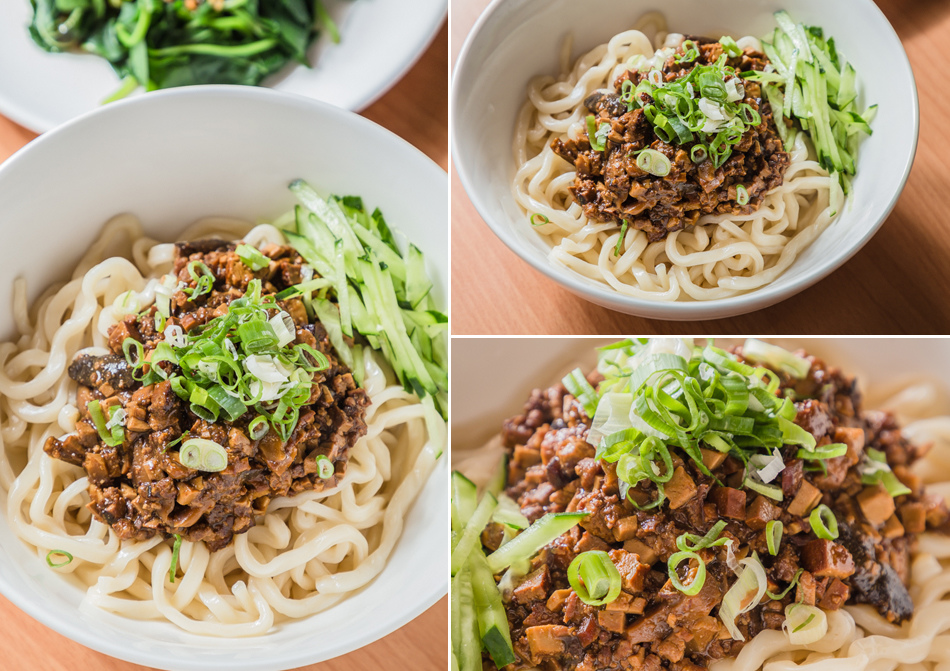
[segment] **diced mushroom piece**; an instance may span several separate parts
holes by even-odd
[[[856,465],[860,461],[865,445],[865,433],[862,428],[850,427],[836,427],[834,434],[834,438],[835,442],[845,444],[848,448],[846,453],[847,461],[850,465]]]
[[[556,612],[562,609],[566,600],[573,591],[569,588],[556,590],[551,594],[546,603],[546,606],[549,611]]]
[[[926,530],[926,512],[923,505],[918,502],[910,502],[902,505],[899,512],[906,533],[920,533]]]
[[[711,496],[715,502],[720,516],[735,519],[744,519],[746,512],[746,495],[745,491],[729,487],[717,487],[712,491]]]
[[[642,591],[645,577],[650,570],[650,566],[639,561],[638,555],[622,550],[612,550],[609,555],[621,576],[623,590],[632,594],[636,594]]]
[[[784,496],[786,500],[791,499],[797,494],[803,481],[803,461],[798,459],[787,462],[781,475],[782,479],[781,484]]]
[[[504,538],[505,530],[505,525],[495,522],[490,522],[482,532],[480,536],[482,544],[492,552],[498,549],[501,545]]]
[[[513,590],[512,597],[515,602],[523,604],[543,599],[549,586],[547,565],[544,565],[531,573]]]
[[[906,533],[903,525],[896,514],[892,514],[885,523],[883,531],[884,538],[892,539],[900,537]]]
[[[670,508],[675,509],[680,508],[693,498],[696,492],[696,486],[693,480],[682,466],[678,466],[675,470],[671,478],[665,487],[665,493],[668,499]]]
[[[706,468],[711,471],[716,469],[725,461],[727,454],[719,451],[700,448],[703,463]]]
[[[887,491],[882,485],[867,486],[856,496],[861,509],[868,522],[876,527],[881,525],[889,519],[895,510],[895,504],[893,499]]]
[[[803,480],[797,494],[787,508],[787,513],[802,517],[806,516],[818,503],[822,495],[820,491],[807,480]]]
[[[759,495],[749,506],[745,514],[745,519],[746,523],[751,529],[758,530],[764,529],[769,521],[778,519],[781,513],[781,509],[775,505],[765,496]]]
[[[804,546],[801,557],[803,567],[816,577],[823,577],[844,578],[853,574],[855,569],[854,562],[851,554],[844,546],[827,539],[816,539],[809,542]]]
[[[556,656],[564,652],[566,646],[565,639],[571,636],[571,631],[568,627],[560,625],[540,625],[526,628],[525,632],[533,662],[538,663],[542,658]]]
[[[539,450],[520,445],[516,445],[514,450],[513,461],[525,467],[541,463],[541,456]]]
[[[659,553],[638,539],[630,539],[625,542],[623,549],[638,556],[640,562],[651,566],[659,559]]]
[[[616,540],[622,542],[634,538],[636,532],[639,526],[638,520],[636,516],[630,516],[619,519],[613,530]]]
[[[850,588],[838,578],[834,578],[828,585],[818,604],[819,607],[824,610],[837,610],[846,602],[850,594]]]
[[[597,613],[598,624],[601,628],[610,631],[622,634],[625,628],[625,622],[626,616],[624,612],[616,610],[602,610]]]

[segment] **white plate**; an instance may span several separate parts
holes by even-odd
[[[504,419],[519,414],[532,389],[552,385],[573,367],[592,368],[596,363],[596,347],[618,340],[599,338],[457,338],[453,340],[452,361],[452,433],[453,458],[465,450],[482,446],[500,431]],[[801,347],[857,378],[868,408],[872,407],[900,384],[950,369],[950,339],[933,339],[782,338],[768,340],[792,349]],[[717,344],[742,341],[733,339],[717,339]],[[945,382],[944,391],[950,391]]]
[[[274,217],[292,208],[294,200],[286,187],[294,178],[304,178],[323,193],[360,194],[369,208],[381,207],[389,224],[415,242],[425,252],[440,306],[447,300],[447,175],[432,161],[390,132],[354,114],[318,102],[254,87],[199,87],[160,92],[106,107],[40,137],[0,166],[0,223],[4,236],[0,260],[0,339],[12,336],[10,286],[16,276],[28,278],[31,300],[51,281],[68,276],[105,221],[116,213],[131,212],[141,219],[149,236],[170,241],[193,220],[210,214],[253,219]],[[5,505],[0,505],[0,592],[30,616],[81,644],[113,656],[150,667],[188,671],[227,669],[234,671],[282,670],[328,659],[363,646],[399,628],[436,602],[447,590],[447,460],[442,459],[407,516],[405,529],[382,573],[363,590],[321,614],[281,625],[265,636],[238,640],[197,637],[166,622],[140,622],[100,613],[93,617],[78,613],[82,592],[56,575],[8,528]],[[167,124],[167,119],[189,119],[186,125]]]
[[[441,24],[446,12],[447,0],[412,0],[412,11],[396,0],[329,0],[326,4],[339,26],[342,41],[334,45],[324,32],[309,52],[312,69],[292,63],[265,81],[266,86],[324,101],[349,110],[363,109],[383,94],[402,77],[424,50]],[[32,14],[29,0],[0,0],[0,111],[18,123],[37,132],[44,132],[97,107],[118,88],[119,79],[105,59],[89,54],[47,53],[34,43],[27,30]]]

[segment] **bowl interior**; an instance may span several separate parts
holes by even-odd
[[[912,72],[897,35],[872,0],[745,0],[696,3],[688,0],[670,0],[661,5],[671,31],[714,36],[766,35],[774,26],[773,11],[787,8],[794,20],[822,27],[857,70],[861,88],[860,106],[880,104],[872,135],[861,146],[852,198],[832,225],[772,284],[744,295],[715,301],[660,303],[622,296],[604,285],[548,263],[546,244],[533,230],[509,192],[515,169],[511,145],[516,116],[525,99],[528,80],[539,74],[558,75],[558,55],[565,36],[574,37],[573,59],[625,29],[655,5],[640,2],[618,3],[608,0],[590,0],[580,12],[570,0],[496,0],[472,31],[460,57],[453,84],[453,154],[463,183],[477,210],[502,241],[532,266],[584,297],[607,307],[644,316],[669,319],[717,318],[734,315],[771,305],[818,281],[853,255],[874,233],[894,205],[911,167],[917,140],[917,96]]]
[[[293,207],[287,183],[302,176],[323,194],[360,194],[368,207],[381,207],[390,225],[415,242],[426,255],[439,304],[446,305],[447,267],[446,174],[425,156],[389,132],[353,114],[299,97],[244,87],[209,87],[168,91],[112,105],[39,138],[0,167],[0,219],[5,237],[0,271],[0,327],[3,340],[12,336],[10,285],[18,275],[27,278],[31,300],[52,281],[67,278],[108,217],[128,211],[142,219],[147,235],[170,242],[189,224],[202,216],[219,215],[255,220],[272,218]],[[263,638],[221,640],[192,636],[165,622],[138,622],[102,613],[78,613],[81,591],[55,575],[12,532],[0,510],[0,590],[22,610],[66,636],[105,653],[151,667],[182,669],[284,669],[335,657],[384,636],[425,610],[447,591],[447,567],[442,530],[448,527],[445,460],[441,461],[407,517],[404,532],[381,575],[361,591],[324,613],[280,626]]]

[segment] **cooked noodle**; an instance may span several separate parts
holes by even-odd
[[[116,321],[113,302],[129,289],[140,293],[142,307],[153,301],[156,279],[171,268],[172,247],[144,237],[140,223],[129,215],[111,220],[67,283],[49,288],[28,311],[25,282],[18,280],[14,288],[14,322],[20,338],[0,345],[0,488],[7,496],[7,514],[11,527],[44,560],[51,549],[71,553],[75,560],[57,570],[86,591],[82,608],[100,608],[135,619],[165,619],[195,634],[235,637],[264,634],[283,619],[304,617],[329,608],[371,581],[382,570],[402,530],[405,515],[433,468],[445,442],[444,423],[425,417],[424,406],[398,384],[389,368],[366,347],[364,387],[372,402],[366,412],[367,433],[351,450],[345,477],[336,488],[275,499],[257,525],[226,548],[211,554],[203,543],[182,542],[179,564],[183,577],[171,584],[168,574],[172,558],[171,544],[160,536],[144,541],[122,541],[88,510],[87,478],[83,469],[50,457],[42,450],[46,439],[73,431],[79,414],[66,368],[79,351],[105,351],[108,327]],[[237,220],[207,219],[194,224],[180,239],[215,237],[284,243],[281,233],[270,224],[253,227]]]
[[[572,164],[555,154],[550,145],[555,138],[578,137],[586,133],[584,122],[587,112],[582,101],[594,91],[611,88],[632,57],[641,55],[650,59],[668,37],[664,17],[655,12],[641,18],[636,29],[623,32],[585,54],[570,67],[570,39],[565,43],[559,77],[538,76],[528,84],[528,99],[518,117],[513,143],[514,157],[517,169],[512,185],[513,196],[526,213],[545,215],[550,221],[534,228],[551,248],[547,256],[552,262],[635,298],[663,301],[721,299],[754,289],[774,281],[833,220],[844,198],[839,185],[817,162],[803,133],[798,133],[783,184],[764,197],[758,210],[748,215],[703,215],[695,226],[669,234],[664,240],[649,242],[646,232],[630,228],[625,234],[619,259],[614,253],[621,232],[617,223],[589,221],[568,190],[576,178]],[[740,46],[759,44],[750,37],[739,40]],[[644,31],[656,36],[653,42]]]
[[[931,533],[919,535],[919,547],[912,560],[910,593],[915,606],[913,617],[899,626],[889,623],[868,605],[848,606],[841,610],[827,612],[828,632],[824,638],[808,646],[791,645],[785,633],[768,629],[760,632],[744,647],[736,658],[725,658],[714,663],[709,671],[918,671],[950,671],[950,537]],[[926,482],[928,491],[948,497],[950,489],[950,415],[940,414],[948,409],[940,401],[939,385],[931,382],[918,382],[899,389],[879,406],[894,411],[902,425],[903,434],[915,443],[933,442],[934,448],[911,469]],[[488,480],[503,446],[497,437],[481,448],[453,455],[458,460],[452,467],[470,474],[478,483]]]

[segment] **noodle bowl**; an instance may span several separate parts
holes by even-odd
[[[585,99],[595,91],[609,89],[635,56],[650,58],[668,39],[664,17],[654,12],[640,19],[637,29],[625,31],[570,63],[570,39],[563,46],[559,77],[539,76],[529,83],[526,101],[518,117],[513,143],[516,171],[511,187],[513,196],[525,213],[545,216],[534,228],[550,248],[548,255],[550,262],[635,298],[662,301],[723,299],[770,284],[791,265],[804,248],[826,229],[842,206],[843,195],[837,181],[814,160],[814,151],[801,133],[790,150],[790,164],[782,184],[767,194],[758,210],[746,215],[703,215],[695,226],[669,234],[665,239],[651,242],[644,231],[630,229],[621,241],[617,222],[602,223],[589,220],[568,190],[575,178],[574,167],[554,153],[550,145],[553,139],[584,135]],[[743,38],[738,45],[758,46],[756,38]],[[668,36],[677,44],[679,36]]]
[[[113,301],[127,290],[138,292],[143,305],[153,300],[158,277],[170,268],[171,249],[144,236],[138,220],[126,215],[112,220],[84,257],[69,282],[49,288],[29,310],[23,281],[15,284],[14,313],[18,339],[0,345],[0,487],[6,493],[7,515],[13,530],[43,558],[51,549],[70,553],[75,561],[55,570],[86,591],[82,606],[88,613],[100,608],[133,619],[165,619],[192,633],[235,638],[267,633],[279,622],[311,615],[333,606],[373,580],[381,572],[401,533],[406,513],[432,471],[446,436],[429,434],[419,398],[405,392],[385,363],[366,349],[364,387],[372,402],[366,413],[368,432],[354,447],[345,477],[336,488],[273,500],[258,524],[228,547],[212,555],[202,543],[183,543],[178,561],[184,576],[174,583],[167,580],[173,552],[160,536],[144,541],[121,541],[88,511],[87,480],[83,469],[51,458],[42,451],[45,439],[72,431],[79,416],[66,368],[77,352],[101,350],[106,344],[108,327],[117,320]],[[284,241],[281,232],[269,225],[251,226],[240,221],[216,219],[197,222],[181,239],[204,237],[241,238],[252,244]]]

